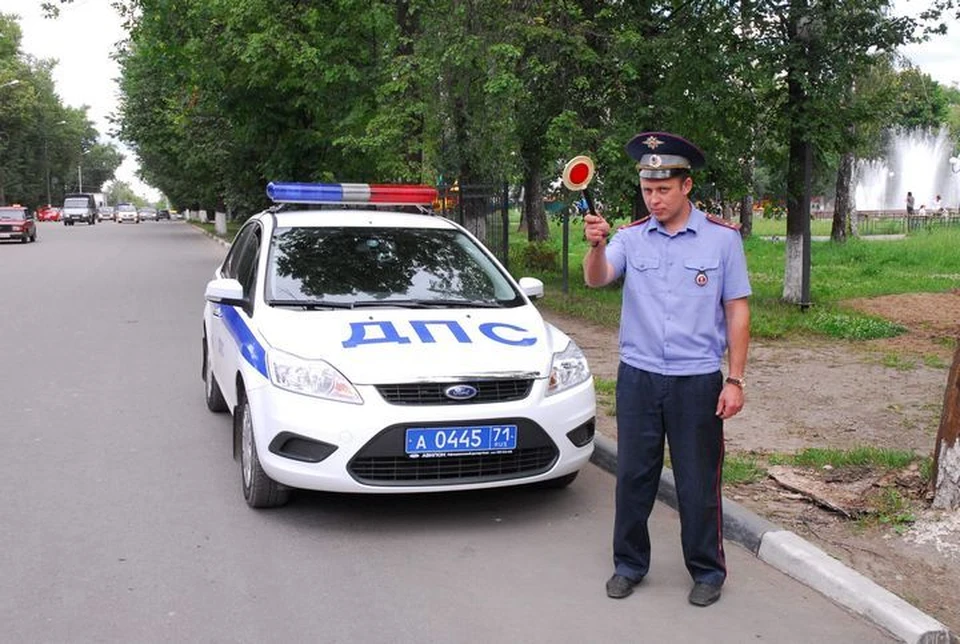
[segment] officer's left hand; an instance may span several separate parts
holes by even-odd
[[[736,415],[743,408],[744,400],[744,396],[742,388],[734,384],[727,384],[724,385],[718,400],[716,411],[716,415],[722,419],[728,419]]]

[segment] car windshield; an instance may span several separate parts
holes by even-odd
[[[136,212],[136,207],[132,205],[122,204],[117,206],[117,210],[121,212]]]
[[[269,254],[265,297],[273,305],[350,307],[369,306],[439,307],[460,306],[508,307],[521,305],[525,302],[508,279],[475,242],[459,231],[434,229],[294,227],[277,229],[274,233]]]
[[[25,210],[18,208],[0,208],[0,219],[15,220],[25,220]]]
[[[67,198],[64,203],[64,208],[87,208],[89,205],[89,200],[81,198]]]

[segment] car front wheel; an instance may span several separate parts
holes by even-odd
[[[288,502],[291,494],[291,489],[269,478],[262,468],[257,453],[257,448],[252,425],[252,420],[248,401],[244,399],[238,407],[238,421],[240,425],[240,458],[242,491],[247,504],[252,508],[270,508],[283,506]]]

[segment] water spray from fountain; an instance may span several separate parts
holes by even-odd
[[[955,156],[953,143],[946,128],[942,128],[938,131],[910,130],[899,130],[891,133],[886,153],[882,159],[860,161],[857,167],[857,178],[854,191],[856,209],[861,212],[868,211],[901,211],[905,209],[905,200],[908,191],[913,193],[917,210],[924,204],[930,214],[937,194],[941,196],[943,205],[955,213],[960,206],[960,173],[955,173],[950,158]]]

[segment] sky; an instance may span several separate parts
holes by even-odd
[[[59,61],[53,72],[56,89],[62,101],[72,107],[89,106],[88,115],[106,141],[114,143],[126,157],[117,174],[118,178],[130,184],[137,193],[153,201],[159,200],[159,193],[136,178],[138,162],[133,153],[117,140],[109,136],[111,127],[107,119],[117,106],[119,67],[109,56],[116,43],[125,37],[120,18],[111,6],[111,0],[76,0],[71,4],[63,5],[58,19],[47,19],[42,16],[39,0],[0,0],[0,12],[19,15],[23,35],[22,50],[38,58],[53,58]],[[909,46],[902,51],[915,65],[943,85],[960,87],[960,21],[950,20],[948,36],[938,36],[926,44]],[[925,0],[895,0],[899,12],[917,14],[926,4]]]

